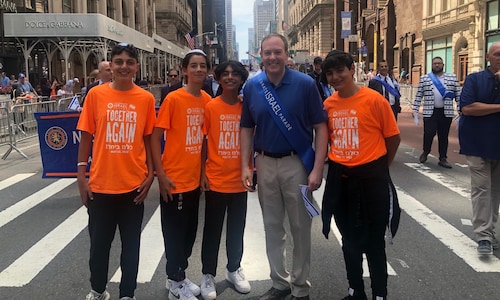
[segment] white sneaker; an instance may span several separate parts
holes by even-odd
[[[110,294],[106,291],[100,294],[93,290],[91,290],[89,294],[86,296],[86,300],[109,300],[110,298]]]
[[[136,299],[135,295],[134,297],[121,297],[120,300],[136,300]]]
[[[233,284],[236,290],[241,293],[245,294],[250,292],[251,288],[250,284],[249,283],[245,278],[243,271],[243,270],[240,266],[240,268],[233,272],[228,272],[230,271],[226,270],[226,280]]]
[[[194,296],[196,296],[200,295],[201,290],[199,286],[195,284],[186,277],[183,282],[189,289]]]
[[[183,281],[179,282],[171,281],[170,283],[170,287],[168,299],[171,300],[198,300],[193,294],[189,288]]]
[[[217,295],[215,287],[215,281],[213,275],[209,274],[204,274],[202,275],[201,284],[201,294],[204,300],[211,300],[216,299]]]

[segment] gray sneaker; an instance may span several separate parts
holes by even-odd
[[[89,294],[86,296],[86,300],[109,300],[110,298],[110,294],[106,291],[104,291],[103,293],[99,293],[95,292],[97,291],[91,290]]]
[[[489,255],[493,254],[492,243],[488,240],[479,240],[478,243],[477,251],[479,255]]]

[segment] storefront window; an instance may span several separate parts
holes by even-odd
[[[444,37],[446,38],[441,38],[433,40],[426,41],[426,68],[427,72],[431,72],[432,68],[432,59],[437,56],[441,57],[445,63],[444,72],[449,72],[451,74],[453,57],[452,52],[452,37]]]
[[[75,5],[74,0],[63,0],[63,13],[73,13],[77,12],[75,10],[76,6]]]
[[[87,0],[87,12],[90,13],[95,13],[99,12],[97,10],[97,0]]]
[[[499,5],[498,1],[490,1],[492,2],[488,2],[487,9],[487,15],[488,13],[487,22],[487,30],[491,30],[499,28],[499,17],[498,19],[499,13]]]

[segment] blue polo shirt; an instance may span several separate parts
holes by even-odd
[[[481,157],[485,159],[500,160],[500,136],[499,132],[500,126],[500,112],[483,116],[466,116],[462,115],[459,122],[459,132],[460,154]],[[462,90],[460,100],[460,107],[464,107],[475,102],[481,102],[491,104],[500,104],[500,84],[495,79],[494,74],[488,69],[476,73],[470,74],[466,77]]]
[[[288,112],[291,117],[295,119],[299,130],[302,136],[307,137],[307,143],[312,144],[313,138],[313,125],[327,121],[327,115],[324,109],[320,94],[313,79],[307,75],[287,68],[284,76],[282,80],[277,86],[273,86],[281,104]],[[248,128],[252,128],[256,127],[254,148],[273,153],[286,153],[294,150],[268,111],[266,99],[259,95],[261,89],[256,76],[246,83],[243,93],[244,94],[243,109],[241,120],[241,127]]]

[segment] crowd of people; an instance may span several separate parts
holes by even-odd
[[[389,171],[401,140],[397,120],[401,110],[399,81],[394,78],[386,61],[380,60],[367,86],[359,86],[354,78],[357,71],[352,55],[334,49],[324,58],[314,58],[314,70],[308,74],[296,71],[286,38],[278,34],[269,34],[261,42],[262,70],[248,80],[248,69],[238,61],[226,61],[212,68],[207,55],[200,49],[189,50],[182,62],[180,70],[172,69],[168,71],[168,84],[162,89],[161,104],[156,118],[154,97],[132,81],[139,68],[137,49],[131,44],[118,44],[111,50],[111,61],[100,63],[96,84],[88,86],[77,128],[83,132],[78,153],[78,185],[82,202],[89,212],[91,290],[86,299],[111,299],[107,290],[109,253],[115,230],[119,228],[122,241],[120,299],[134,299],[139,259],[139,246],[145,199],[154,180],[154,169],[158,180],[162,230],[166,259],[166,285],[169,300],[215,299],[217,295],[216,275],[223,224],[226,217],[226,239],[227,257],[225,278],[240,294],[250,293],[251,287],[241,266],[244,248],[243,240],[247,209],[247,193],[257,191],[263,217],[267,257],[270,267],[271,288],[258,299],[310,299],[311,226],[312,216],[304,204],[304,197],[313,200],[312,192],[321,187],[325,164],[328,169],[322,203],[323,235],[328,238],[332,217],[342,236],[342,246],[348,283],[346,299],[367,299],[362,271],[363,254],[369,260],[372,300],[387,300],[387,259],[385,250],[386,236],[392,244],[399,225],[400,210],[396,191]],[[461,153],[466,155],[471,172],[474,232],[478,241],[478,255],[489,255],[498,245],[494,229],[498,216],[500,178],[499,163],[500,143],[496,133],[500,120],[500,101],[497,97],[500,79],[500,43],[494,43],[486,56],[491,65],[481,73],[468,75],[461,94],[455,75],[444,72],[444,63],[441,57],[432,58],[432,72],[421,76],[413,109],[417,119],[422,103],[424,128],[423,151],[418,161],[426,163],[434,136],[439,135],[439,166],[449,169],[451,165],[447,160],[447,139],[455,101],[460,103],[460,135]],[[199,286],[186,276],[197,232],[200,196],[203,192],[206,200],[201,254],[202,272]],[[293,239],[290,270],[286,263],[285,238],[288,234]],[[114,134],[110,128],[116,128],[125,134]]]

